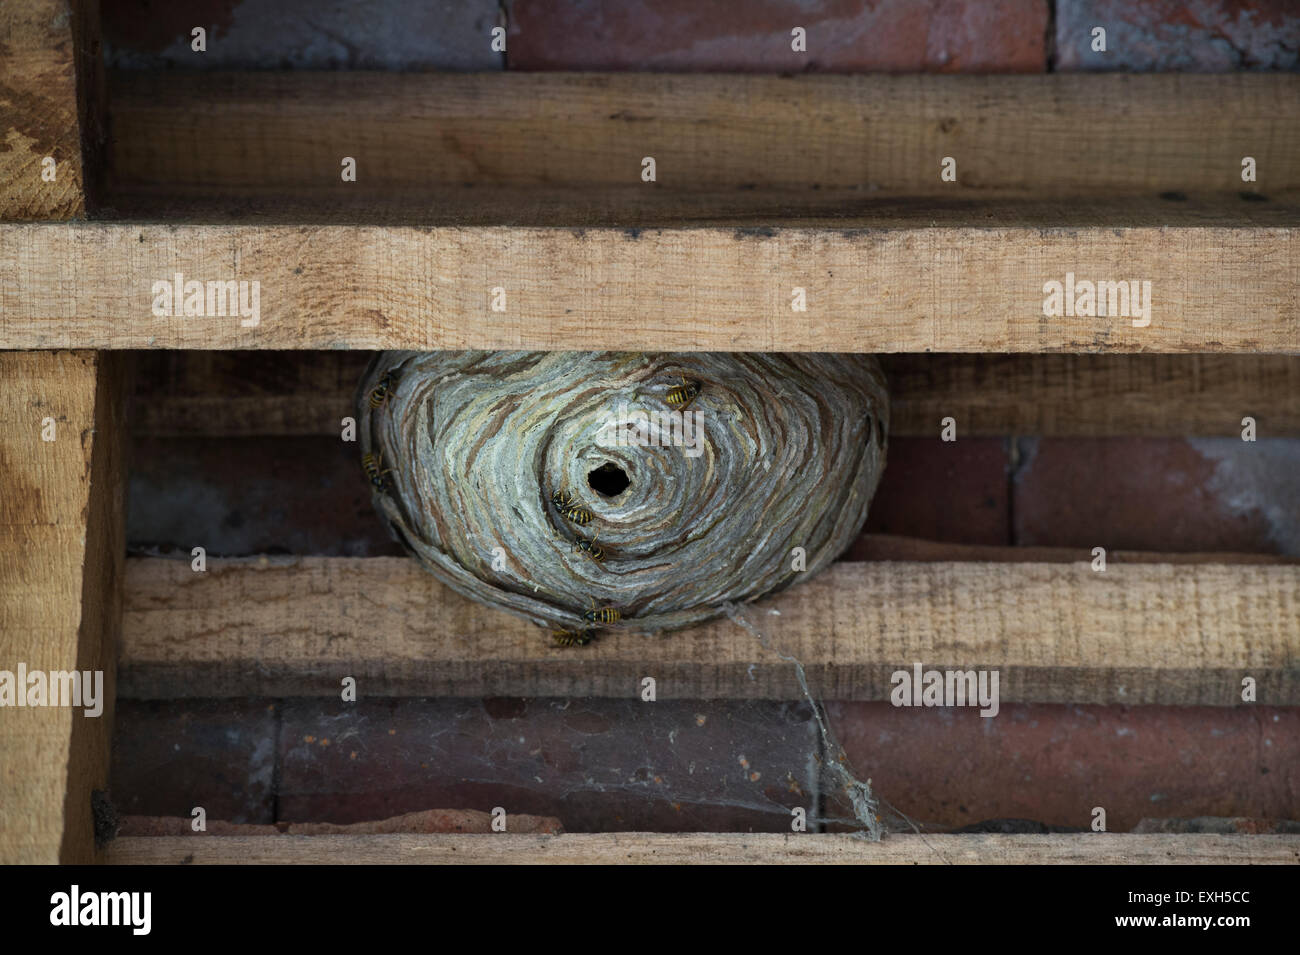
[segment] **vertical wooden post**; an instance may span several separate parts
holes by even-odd
[[[103,714],[88,717],[82,707],[6,706],[0,710],[0,863],[90,862],[95,858],[91,791],[106,790],[120,625],[124,551],[123,496],[123,391],[120,356],[102,352],[0,352],[0,666],[2,671],[74,671],[103,671]]]
[[[100,53],[98,0],[6,0],[0,7],[0,220],[42,220],[75,218],[86,214],[88,193],[92,194],[103,136],[102,69]],[[53,160],[53,180],[49,178],[47,158]]]
[[[92,790],[107,790],[124,551],[122,474],[124,449],[122,361],[109,353],[79,352],[0,352],[0,672],[0,703],[0,811],[0,863],[90,862],[95,856]],[[100,149],[98,3],[94,0],[5,0],[0,13],[0,220],[64,220],[84,215]],[[18,685],[19,667],[42,676],[77,670],[103,673],[100,716],[86,716],[84,707],[12,705],[28,698],[28,682]]]

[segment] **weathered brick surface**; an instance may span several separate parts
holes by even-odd
[[[1014,534],[1018,544],[1176,552],[1230,552],[1300,554],[1300,440],[1262,439],[1252,443],[1234,439],[1070,439],[1024,439],[1019,443],[1021,462],[1013,483]]]
[[[127,541],[131,549],[190,552],[192,546],[204,546],[210,556],[234,556],[267,553],[313,554],[327,556],[383,556],[403,553],[376,512],[360,464],[357,445],[329,437],[206,438],[136,438],[133,442],[127,506]]]
[[[1295,70],[1300,67],[1300,5],[1291,0],[1146,0],[1137,4],[1129,0],[1056,0],[1055,65],[1059,71],[1154,71],[1227,72],[1239,70]],[[1094,52],[1092,32],[1096,26],[1106,30],[1106,52]]]
[[[701,3],[694,0],[568,0],[559,4],[545,0],[510,0],[507,62],[510,69],[783,72],[1042,72],[1046,63],[1047,0],[876,0],[807,0],[797,3],[755,0],[743,4]],[[807,53],[791,51],[792,28],[803,27],[807,33]]]
[[[959,430],[956,442],[945,442],[937,438],[891,438],[881,483],[871,505],[864,532],[909,536],[951,543],[1002,545],[1010,542],[1008,451],[1005,440],[998,438],[961,438]]]
[[[349,707],[304,700],[286,703],[277,770],[275,708],[265,701],[121,702],[114,746],[112,797],[126,817],[121,834],[170,833],[187,827],[193,805],[208,810],[209,833],[233,832],[232,823],[275,823],[273,783],[279,779],[279,831],[327,831],[329,824],[368,823],[386,831],[471,831],[495,805],[506,808],[517,831],[550,824],[523,815],[555,816],[567,831],[661,830],[789,831],[789,806],[816,807],[823,786],[831,819],[849,816],[833,787],[818,781],[817,740],[806,707],[775,703],[498,700],[367,700]],[[1006,704],[993,720],[966,709],[898,709],[884,703],[829,703],[827,714],[854,767],[891,804],[929,827],[956,828],[995,819],[1073,829],[1088,826],[1093,805],[1106,807],[1110,829],[1125,832],[1143,820],[1225,817],[1278,821],[1300,819],[1300,708],[1137,707]],[[143,821],[132,816],[169,816],[171,821]]]
[[[194,807],[203,807],[209,819],[266,824],[274,821],[274,779],[278,717],[276,703],[263,700],[194,700],[159,702],[119,700],[116,707],[109,794],[120,815],[178,816],[188,820]]]
[[[567,831],[651,830],[656,831],[790,831],[790,806],[805,806],[814,817],[816,734],[807,707],[765,702],[747,703],[617,700],[363,700],[354,705],[302,700],[285,703],[279,809],[282,820],[344,823],[386,817],[428,806],[447,805],[558,817]]]
[[[1080,706],[1004,703],[998,716],[983,719],[974,708],[896,708],[887,703],[831,703],[827,708],[831,724],[859,776],[870,777],[877,793],[918,822],[937,827],[959,827],[986,820],[1031,820],[1051,826],[1088,828],[1093,807],[1104,806],[1110,831],[1128,831],[1144,819],[1157,817],[1238,816],[1279,820],[1300,819],[1300,709],[1250,705],[1232,708]],[[828,789],[829,816],[848,817],[843,801]]]
[[[112,0],[103,4],[105,60],[109,68],[212,70],[271,69],[482,70],[502,69],[503,56],[490,50],[490,29],[498,23],[500,11],[496,0],[445,0],[435,3],[412,3],[407,0],[368,0],[363,4],[309,0],[186,0],[160,3],[153,0]],[[202,54],[191,50],[191,28],[198,26],[207,29],[207,50]]]

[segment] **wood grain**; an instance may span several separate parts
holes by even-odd
[[[1293,75],[794,76],[586,74],[166,73],[113,73],[114,166],[119,183],[234,190],[270,188],[297,193],[413,189],[446,182],[507,183],[531,185],[639,183],[643,156],[656,158],[658,186],[672,190],[750,187],[852,187],[906,195],[1083,195],[1258,190],[1267,194],[1300,187],[1300,77]],[[339,165],[345,155],[357,159],[357,183],[342,184]],[[1257,159],[1259,183],[1241,183],[1241,157]],[[958,182],[941,182],[940,163],[945,155],[957,159]]]
[[[1243,415],[1255,416],[1261,437],[1300,437],[1300,357],[1280,355],[1092,355],[899,354],[880,356],[891,387],[891,436],[936,437],[943,417],[952,415],[967,436],[1033,435],[1079,437],[1134,436],[1230,436],[1239,434]],[[153,437],[223,437],[339,435],[341,418],[349,413],[368,352],[272,352],[158,351],[136,355],[136,384],[129,419],[134,434]]]
[[[102,119],[97,0],[10,0],[0,7],[0,132],[0,220],[68,219],[85,214],[87,186],[92,178],[83,167],[83,148],[93,163],[98,158]],[[46,156],[55,159],[55,181],[42,179],[42,161]]]
[[[400,558],[265,558],[209,561],[207,573],[193,573],[187,560],[133,559],[128,562],[120,683],[122,695],[143,698],[249,696],[334,696],[345,676],[355,677],[362,696],[630,696],[652,674],[661,698],[798,698],[801,694],[793,668],[779,653],[802,661],[814,693],[828,699],[887,700],[893,672],[920,662],[927,668],[997,668],[1002,701],[1236,705],[1243,676],[1256,678],[1261,703],[1300,704],[1300,565],[1109,563],[1105,573],[1092,572],[1088,563],[843,563],[767,602],[745,608],[744,615],[763,635],[763,642],[728,620],[653,639],[611,630],[586,648],[553,648],[545,632],[503,612],[489,610],[451,592],[409,560]]]
[[[801,834],[613,833],[609,834],[517,835],[438,835],[135,837],[118,839],[109,847],[108,862],[116,864],[889,864],[898,865],[929,864],[1115,864],[1138,865],[1197,864],[1295,864],[1300,861],[1300,835],[1141,835],[1100,833],[1039,835],[892,835],[877,844],[852,834]]]
[[[1032,435],[1066,437],[1155,436],[1240,436],[1242,417],[1254,416],[1261,437],[1300,437],[1300,358],[1281,355],[890,355],[882,358],[891,389],[891,434],[937,437],[942,417],[953,416],[966,436]]]
[[[1074,564],[1083,559],[1079,548],[1042,546],[965,544],[929,540],[901,535],[862,533],[841,559],[848,563],[871,562],[913,562],[936,563],[964,562],[1021,564],[1028,563]],[[1176,565],[1213,564],[1240,565],[1244,564],[1279,565],[1300,564],[1300,557],[1260,553],[1153,552],[1107,549],[1107,566],[1114,564],[1169,564]]]
[[[109,743],[115,694],[114,673],[121,616],[122,561],[125,547],[122,502],[122,382],[114,356],[77,353],[0,353],[0,464],[4,485],[0,498],[0,644],[5,650],[0,666],[14,673],[21,662],[30,671],[103,670],[104,711],[99,717],[86,717],[82,707],[5,707],[0,721],[0,863],[90,862],[94,855],[91,791],[107,788]],[[55,419],[55,441],[42,441],[43,420]]]
[[[417,226],[80,223],[0,226],[0,348],[374,349],[378,348],[691,351],[988,352],[1300,352],[1300,215],[1290,202],[1135,200],[1076,209],[1045,203],[870,207],[847,218],[788,220],[746,215],[722,225],[682,225],[680,196],[664,207],[666,227],[591,225],[624,221],[619,199],[586,198],[596,218],[566,217],[567,203],[514,209],[478,189],[438,209],[439,221],[544,221],[546,225],[427,225]],[[1044,282],[1064,280],[1067,274],[1152,282],[1151,325],[1137,328],[1129,317],[1043,317]],[[178,274],[200,281],[258,281],[261,307],[256,327],[242,325],[240,316],[154,316],[153,284]],[[791,289],[806,288],[808,312],[791,311]],[[495,287],[506,289],[506,311],[489,308]]]

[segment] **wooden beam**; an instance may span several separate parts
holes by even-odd
[[[864,533],[858,536],[841,558],[845,563],[888,562],[1023,564],[1075,564],[1086,558],[1080,548],[1041,546],[1017,546],[950,543],[890,534]],[[1168,564],[1177,566],[1206,564],[1283,566],[1300,564],[1300,557],[1261,553],[1214,553],[1176,552],[1162,553],[1108,549],[1107,566],[1114,564]]]
[[[611,833],[607,834],[519,835],[448,835],[135,837],[118,839],[109,847],[110,864],[803,864],[1035,864],[1293,864],[1300,861],[1300,835],[1151,835],[1098,833],[1039,835],[891,835],[876,844],[853,834],[677,833]]]
[[[659,203],[662,227],[645,227],[639,213],[623,219],[621,198],[589,196],[565,202],[518,207],[473,188],[435,211],[439,221],[477,224],[411,226],[86,223],[0,226],[0,347],[334,349],[339,348],[926,352],[1300,352],[1300,312],[1295,293],[1300,265],[1300,207],[1287,201],[1252,203],[1229,199],[1169,203],[1151,199],[1089,206],[1086,212],[1056,204],[892,205],[833,220],[745,215],[725,222],[678,196]],[[1126,316],[1044,317],[1044,283],[1066,278],[1150,282],[1150,325]],[[258,282],[258,307],[245,316],[170,314],[153,289],[178,275],[202,282]],[[806,288],[808,313],[791,312],[792,288]],[[714,224],[681,225],[686,208]],[[497,287],[505,289],[505,312],[490,309]]]
[[[115,693],[114,675],[121,615],[122,560],[125,553],[122,490],[124,426],[120,359],[104,354],[66,353],[0,353],[0,472],[4,483],[0,498],[0,668],[9,671],[101,671],[103,675],[102,715],[87,716],[83,707],[51,706],[0,709],[0,863],[90,862],[94,857],[91,792],[107,789],[109,742]]]
[[[105,354],[0,354],[0,489],[0,665],[15,681],[19,671],[101,673],[99,715],[87,717],[84,706],[6,708],[0,726],[0,863],[90,862],[95,854],[92,790],[107,788],[124,547],[123,499],[124,401],[121,360]],[[0,220],[65,219],[84,215],[101,139],[97,0],[21,0],[0,8]],[[28,686],[10,687],[26,697]]]
[[[94,165],[99,153],[102,131],[98,0],[10,0],[0,7],[0,132],[0,220],[66,219],[85,215],[89,175],[83,163],[86,157]],[[43,175],[46,156],[54,160],[52,182]]]
[[[644,638],[623,627],[582,648],[554,648],[545,632],[515,617],[463,599],[405,558],[264,558],[209,561],[206,573],[193,573],[187,560],[129,559],[120,691],[130,697],[316,696],[336,692],[344,676],[356,677],[361,696],[630,696],[647,674],[655,677],[660,698],[799,698],[795,669],[778,654],[801,660],[814,693],[827,699],[887,700],[893,673],[919,662],[927,668],[998,669],[1002,702],[1239,704],[1243,676],[1256,679],[1261,703],[1300,704],[1300,565],[1109,563],[1105,573],[1093,572],[1083,552],[1075,563],[843,563],[769,601],[743,610],[768,645],[727,619],[680,633]]]
[[[1300,357],[1279,355],[890,355],[882,357],[891,392],[891,434],[937,437],[942,417],[953,416],[966,436],[1033,435],[1071,437],[1146,436],[1240,436],[1242,417],[1254,416],[1261,437],[1300,437]]]
[[[966,436],[1032,435],[1082,437],[1127,436],[1234,436],[1244,415],[1255,417],[1261,437],[1300,437],[1300,357],[1280,355],[898,355],[881,355],[891,392],[890,435],[936,437],[943,417],[952,415]],[[339,435],[340,417],[353,413],[356,387],[370,356],[363,352],[263,352],[162,351],[139,354],[129,421],[134,434],[152,437],[225,437]]]
[[[1300,78],[1292,74],[955,76],[795,76],[619,74],[131,73],[113,74],[114,164],[119,183],[234,191],[271,188],[294,193],[411,190],[448,182],[599,185],[640,183],[642,157],[655,157],[658,185],[666,189],[850,187],[906,195],[1082,195],[1258,190],[1268,194],[1300,187]],[[1242,157],[1257,159],[1259,182],[1242,186]],[[341,183],[341,159],[357,159],[357,183]],[[940,163],[947,156],[957,160],[957,182],[941,181]]]

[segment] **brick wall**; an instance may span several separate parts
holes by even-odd
[[[454,3],[412,3],[402,0],[323,4],[310,0],[187,0],[163,5],[146,0],[121,0],[103,5],[106,65],[123,69],[650,70],[664,71],[1030,73],[1048,71],[1171,71],[1296,70],[1300,53],[1300,8],[1287,0],[837,0],[749,0],[742,4],[717,0],[460,0]],[[190,31],[197,25],[208,30],[208,48],[202,55],[191,50]],[[499,24],[507,28],[507,51],[492,50],[490,30]],[[805,30],[806,51],[792,50],[792,29]],[[1095,28],[1105,30],[1105,50],[1096,50]]]

